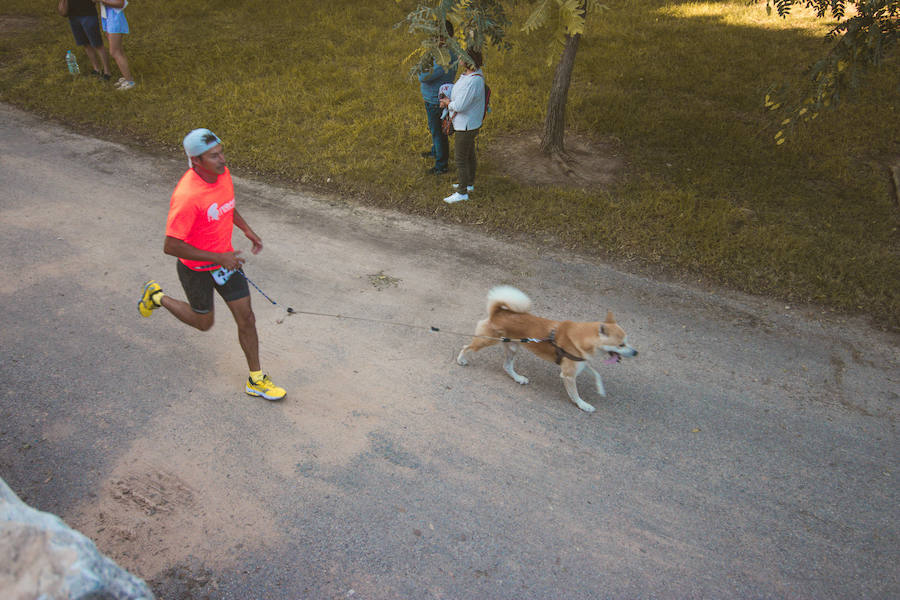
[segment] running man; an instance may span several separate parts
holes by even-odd
[[[195,129],[184,138],[183,143],[190,167],[177,184],[172,196],[167,221],[164,253],[177,257],[177,272],[188,301],[181,301],[164,294],[160,285],[152,279],[145,284],[138,306],[141,315],[148,318],[156,308],[164,307],[179,320],[201,331],[208,331],[214,323],[213,290],[217,291],[231,311],[238,328],[238,337],[250,370],[244,392],[270,400],[279,400],[285,397],[287,391],[277,386],[261,371],[258,338],[247,280],[238,270],[245,261],[231,244],[233,226],[239,228],[252,243],[251,253],[256,254],[263,248],[262,240],[251,228],[236,209],[232,178],[227,167],[221,140],[208,129]]]

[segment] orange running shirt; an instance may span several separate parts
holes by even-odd
[[[235,205],[234,189],[230,171],[226,168],[224,174],[220,175],[214,183],[207,183],[193,169],[189,169],[182,177],[176,186],[171,199],[166,228],[166,236],[171,236],[199,249],[212,252],[225,252],[232,251],[233,212]],[[216,269],[219,265],[212,265],[207,261],[199,261],[180,259],[189,268],[200,271]]]

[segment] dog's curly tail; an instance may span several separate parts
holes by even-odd
[[[528,312],[531,308],[531,301],[528,296],[516,288],[506,285],[493,287],[489,292],[487,298],[487,311],[489,316],[494,314],[497,310],[504,309],[518,313],[523,313]]]

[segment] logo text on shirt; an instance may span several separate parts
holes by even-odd
[[[234,197],[228,202],[220,207],[217,202],[210,205],[207,211],[207,216],[208,222],[219,220],[221,216],[233,210],[235,203]]]

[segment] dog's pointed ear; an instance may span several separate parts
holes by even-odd
[[[604,322],[608,324],[615,324],[616,322],[614,318],[612,311],[608,311],[606,318]]]

